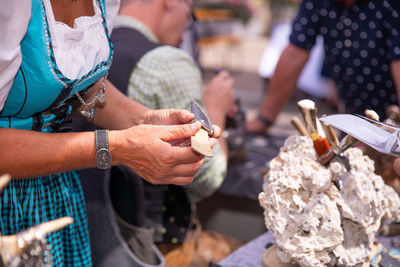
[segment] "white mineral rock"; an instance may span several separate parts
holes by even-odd
[[[265,178],[262,192],[259,196],[259,201],[264,210],[266,227],[273,232],[278,248],[278,254],[282,261],[298,263],[302,266],[353,266],[367,261],[370,255],[373,244],[375,234],[378,230],[382,216],[386,213],[389,217],[400,221],[400,199],[397,193],[390,187],[385,185],[381,177],[375,174],[373,161],[363,154],[361,150],[356,148],[350,148],[344,153],[349,159],[351,171],[347,173],[345,168],[336,162],[327,168],[319,164],[316,159],[316,154],[310,138],[296,135],[288,138],[280,151],[279,155],[270,162],[270,170]],[[335,178],[341,185],[340,191],[331,183]]]

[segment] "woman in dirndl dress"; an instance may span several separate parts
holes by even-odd
[[[188,124],[193,118],[193,114],[182,110],[167,110],[153,111],[123,96],[106,78],[113,54],[112,44],[109,37],[113,20],[119,9],[119,0],[58,1],[54,0],[14,0],[8,2],[7,7],[0,11],[0,140],[0,173],[10,173],[14,179],[0,194],[0,228],[2,236],[14,234],[34,225],[66,216],[73,217],[74,223],[64,229],[47,235],[46,240],[50,246],[51,264],[55,266],[91,266],[91,260],[85,203],[78,175],[74,170],[99,166],[96,156],[95,134],[91,132],[71,133],[71,112],[76,111],[95,124],[109,130],[105,132],[108,137],[107,144],[112,160],[111,165],[127,165],[151,183],[188,184],[203,162],[203,158],[191,151],[190,147],[173,146],[171,141],[186,139],[198,131],[200,123]]]

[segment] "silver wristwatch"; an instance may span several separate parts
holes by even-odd
[[[96,164],[97,168],[102,169],[106,169],[111,167],[112,159],[112,158],[111,154],[109,150],[108,137],[108,130],[95,130],[95,136],[96,156]]]

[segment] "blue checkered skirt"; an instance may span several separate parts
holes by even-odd
[[[82,189],[78,175],[74,172],[61,173],[61,174],[32,178],[12,180],[8,186],[0,193],[0,229],[2,235],[7,235],[14,234],[34,225],[62,217],[69,216],[74,219],[74,223],[59,231],[46,235],[47,242],[50,246],[50,252],[53,266],[92,266],[91,261],[89,237],[87,223],[86,209]]]

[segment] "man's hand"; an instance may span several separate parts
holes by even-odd
[[[233,90],[234,80],[227,71],[220,71],[203,89],[203,99],[207,112],[212,110],[214,113],[216,108],[221,111],[224,116],[233,114],[235,109],[234,96],[234,88]],[[209,116],[212,117],[211,112],[210,112]],[[237,106],[236,111],[237,113]]]
[[[266,125],[261,121],[257,118],[255,118],[252,120],[247,121],[245,126],[248,133],[265,133],[267,132],[269,127]]]

